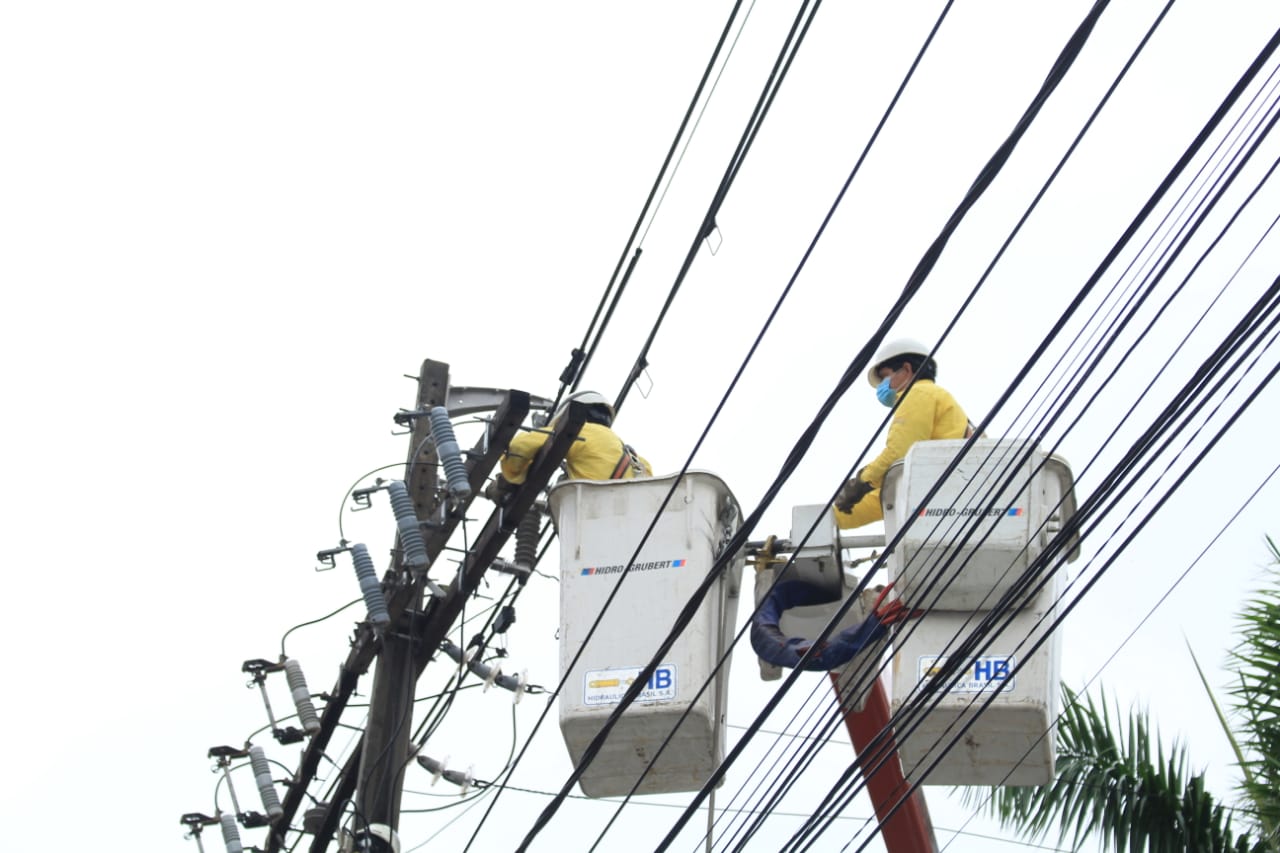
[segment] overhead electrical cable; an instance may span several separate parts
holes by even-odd
[[[968,210],[995,177],[1017,139],[1024,133],[1032,115],[1037,112],[1048,92],[1042,92],[1029,114],[1022,119],[1011,137],[979,176],[958,209],[917,267],[899,299],[872,340],[859,352],[841,380],[788,458],[787,462],[764,499],[724,550],[730,555],[743,545],[746,536],[796,465],[835,403],[854,380],[860,378],[872,353],[909,299],[914,295],[937,260],[950,235]],[[667,651],[674,635],[678,633],[691,615],[690,607],[696,608],[705,592],[705,585],[689,604],[649,668]],[[606,736],[612,724],[634,697],[624,697],[597,739],[598,743]],[[714,778],[705,786],[683,816],[684,821],[721,777],[718,770]],[[712,581],[726,561],[721,559],[708,575]],[[637,678],[637,684],[641,686],[645,675],[643,671]],[[671,839],[670,834],[663,844],[664,849]],[[671,832],[679,831],[680,823]]]
[[[1171,488],[1162,495],[1153,509],[1141,518],[1134,529],[1107,563],[1087,582],[1084,590],[1068,604],[1064,612],[1057,616],[1049,631],[1035,641],[1030,651],[1034,652],[1061,623],[1076,605],[1153,517],[1169,498],[1176,492],[1176,488]],[[1276,365],[1268,373],[1265,378],[1252,389],[1247,398],[1232,414],[1227,423],[1216,432],[1208,443],[1189,465],[1180,482],[1203,461],[1208,454],[1280,370],[1280,365]],[[827,808],[825,816],[828,821],[839,810]],[[955,737],[960,738],[972,724],[971,719]],[[995,699],[994,693],[983,704],[984,710]],[[1280,278],[1272,288],[1276,293],[1280,293]],[[922,770],[922,776],[936,765],[937,758],[934,763]],[[1012,678],[1023,664],[1019,663],[1011,671]],[[1095,492],[1086,503],[1092,502],[1099,493]],[[794,846],[785,849],[808,849]],[[1083,510],[1088,513],[1094,507],[1088,507]],[[1272,311],[1277,306],[1273,299]],[[918,783],[913,783],[912,789],[918,787]],[[1158,425],[1154,430],[1159,431]]]
[[[1193,225],[1183,227],[1183,233],[1176,245],[1176,250],[1169,250],[1158,273],[1153,270],[1150,274],[1150,282],[1142,298],[1131,300],[1131,304],[1126,310],[1126,320],[1112,322],[1112,331],[1108,333],[1111,339],[1135,316],[1137,310],[1149,295],[1154,287],[1168,270],[1173,261],[1181,251],[1186,242],[1204,220],[1208,212],[1222,195],[1248,159],[1248,154],[1238,162],[1234,171],[1222,181],[1212,197],[1205,197],[1197,206],[1202,209],[1195,214],[1196,218]],[[1088,375],[1095,367],[1091,367],[1075,382],[1075,389],[1067,397],[1068,401],[1079,391]],[[1139,343],[1152,328],[1165,309],[1162,306],[1138,339]],[[1105,351],[1109,348],[1109,344],[1101,348],[1100,353],[1092,356],[1093,366],[1097,365]],[[1134,402],[1135,406],[1150,389],[1145,387],[1143,391]],[[1259,136],[1249,153],[1256,151],[1257,144],[1261,142],[1262,136]],[[1037,428],[1037,434],[1043,437],[1044,429],[1043,425]],[[1117,361],[1126,362],[1130,355],[1126,354]],[[1186,280],[1175,289],[1175,294],[1180,291]],[[1130,348],[1130,353],[1137,346],[1136,342]],[[1202,254],[1201,261],[1197,262],[1196,267],[1204,259]],[[946,569],[940,567],[939,574]],[[1215,246],[1218,240],[1214,240]],[[1222,239],[1220,234],[1218,239]]]
[[[1173,593],[1187,578],[1244,512],[1252,504],[1280,470],[1280,465],[1272,469],[1220,527],[1217,531],[1112,651],[1106,659],[1082,685],[1079,691],[1081,695],[1098,680],[1106,669],[1160,608],[1167,602]],[[962,831],[991,799],[990,792],[962,826]],[[1052,730],[1065,715],[1066,709],[1062,709],[1050,724]],[[1040,738],[1024,752],[1023,759],[1039,744]],[[944,853],[951,841],[939,852]],[[1007,783],[1007,774],[1002,784]],[[1047,736],[1047,731],[1041,738]]]
[[[1188,160],[1193,151],[1198,149],[1211,128],[1216,126],[1221,116],[1235,100],[1244,86],[1256,73],[1261,64],[1275,50],[1275,40],[1273,37],[1272,41],[1255,62],[1250,72],[1245,75],[1233,90],[1219,110],[1206,126],[1199,138],[1188,151],[1183,160]],[[1173,176],[1182,170],[1180,165],[1166,180],[1166,184],[1172,181]],[[1163,189],[1157,192],[1157,197],[1163,194]],[[1151,207],[1155,198],[1147,207]]]
[[[1168,253],[1168,257],[1162,262],[1162,268],[1158,274],[1153,272],[1151,276],[1151,282],[1147,291],[1149,296],[1151,289],[1168,270],[1173,260],[1190,237],[1203,221],[1208,212],[1221,196],[1230,183],[1243,167],[1248,158],[1247,154],[1237,164],[1236,168],[1229,177],[1225,178],[1216,191],[1214,197],[1203,199],[1197,206],[1203,208],[1196,214],[1195,225],[1183,229],[1183,235],[1179,238],[1178,249]],[[1166,309],[1162,306],[1144,331],[1139,335],[1138,342],[1142,340],[1151,329],[1156,321]],[[1132,305],[1127,310],[1127,316],[1131,319],[1146,297],[1144,295],[1141,299],[1133,301]],[[1078,392],[1088,374],[1094,368],[1090,368],[1076,383],[1076,391],[1071,392],[1071,396]],[[1126,363],[1137,343],[1130,346],[1129,353],[1117,360]],[[1115,330],[1112,335],[1116,334],[1129,320],[1125,320],[1123,324],[1112,326]],[[1150,389],[1144,388],[1135,403],[1139,402]],[[1250,152],[1255,151],[1262,137],[1259,136]],[[1175,296],[1187,282],[1186,278],[1175,291]],[[1193,271],[1204,259],[1205,255],[1202,255],[1200,260],[1193,266]],[[1043,437],[1043,427],[1037,427],[1037,433]],[[1101,356],[1096,354],[1093,358],[1095,366]],[[1221,232],[1218,238],[1214,240],[1213,245],[1217,245],[1221,238]],[[1238,211],[1231,219],[1232,222],[1239,215]],[[1105,352],[1105,347],[1101,352]]]
[[[771,103],[777,87],[785,76],[786,71],[789,67],[795,51],[798,47],[812,19],[812,12],[806,20],[805,15],[809,0],[805,1],[798,13],[776,62],[765,89],[761,96],[755,111],[749,121],[747,130],[745,131],[737,149],[732,156],[728,172],[736,172],[736,165],[740,165],[761,122]],[[717,209],[727,191],[729,182],[722,181],[721,186],[716,195],[716,199],[712,204],[712,210]],[[670,305],[675,293],[679,286],[679,278],[671,293],[663,310],[663,314]],[[651,333],[646,349],[651,344],[658,327],[661,323],[661,315]],[[701,233],[696,237],[693,246],[692,253],[695,253],[704,235]],[[654,526],[652,524],[637,548],[637,555]],[[494,802],[490,804],[490,808],[480,822],[481,827],[496,803],[496,796]],[[621,405],[622,397],[625,397],[626,387],[623,391],[614,407],[616,412]],[[594,633],[595,628],[603,614],[603,610],[592,627],[590,633]],[[653,523],[655,526],[661,514],[661,508],[655,516]],[[535,725],[534,732],[538,729],[545,715],[545,710],[543,716]],[[619,577],[618,586],[626,578],[626,571]],[[516,765],[518,765],[525,750],[522,748],[520,756],[517,756]],[[813,8],[815,13],[822,0],[817,0]],[[558,803],[553,803],[551,807],[552,812],[558,807]],[[555,690],[552,695],[558,694],[560,687]],[[687,463],[681,473],[688,469]],[[474,833],[470,842],[474,842],[475,837]],[[628,379],[627,386],[634,380]],[[644,360],[642,355],[637,363]],[[713,214],[709,213],[707,218],[711,218]],[[688,263],[686,263],[685,271],[687,271]],[[617,586],[615,586],[614,594],[616,594]],[[609,601],[614,600],[611,595]],[[480,829],[477,825],[477,834]],[[530,743],[532,738],[532,734],[530,734]],[[672,491],[676,488],[673,484]],[[687,260],[691,263],[691,257]],[[630,562],[634,562],[634,556]],[[671,499],[669,494],[667,500]],[[663,506],[667,505],[665,500]],[[705,438],[705,431],[702,438]],[[680,278],[684,278],[682,273]]]
[[[1170,0],[1144,35],[1104,95],[1053,170],[1043,184],[963,303],[935,346],[940,346],[952,330],[1011,243],[1045,194],[1050,186],[1112,95],[1167,13],[1172,4]],[[839,725],[839,721],[831,720],[829,729]]]
[[[648,220],[639,242],[643,243],[656,220],[657,213],[671,188],[675,173],[679,168],[688,149],[693,136],[701,122],[710,103],[710,94],[702,106],[697,118],[672,171],[672,176],[667,182],[655,206],[653,216]],[[717,73],[716,81],[712,84],[711,93],[713,94],[728,66],[729,61],[745,29],[746,23],[754,9],[755,0],[753,0],[744,17],[743,24],[735,35],[734,40],[727,53],[725,62]]]
[[[561,378],[561,389],[556,398],[558,402],[565,389],[565,382],[572,382],[575,387],[590,358],[600,335],[587,351],[587,345],[608,299],[623,263],[630,251],[640,227],[648,215],[652,203],[681,140],[688,142],[685,131],[697,105],[702,99],[703,91],[741,8],[742,2],[738,0],[725,24],[720,37],[675,136],[620,258],[618,264],[584,336],[582,348],[573,352],[573,359]],[[617,303],[616,295],[599,330],[601,336]],[[639,255],[638,249],[628,269],[628,277]],[[585,354],[586,361],[580,361]]]
[[[686,130],[720,56],[721,52],[738,16],[743,0],[736,0],[674,137],[633,228],[619,257],[617,264],[585,333],[580,347],[572,351],[570,363],[560,377],[561,385],[554,402],[558,404],[567,387],[571,390],[576,388],[603,334],[631,271],[639,257],[640,249],[636,249],[623,282],[613,300],[593,342],[592,338],[596,325],[610,300],[618,275],[631,252],[641,227],[647,217],[682,139],[686,140]],[[714,91],[714,85],[708,99]]]
[[[871,149],[879,137],[890,116],[900,100],[953,5],[954,0],[950,0],[941,11],[894,94],[882,114],[832,203],[792,275],[788,281],[774,307],[730,386],[730,391],[735,387],[746,366],[754,355],[765,333],[771,326],[774,319],[808,261],[835,214],[848,192],[853,181],[858,174]],[[597,845],[602,839],[632,794],[628,794],[620,805],[614,816],[597,837]],[[745,626],[733,640],[734,645],[745,631]],[[659,756],[665,748],[666,744],[662,743],[658,749]],[[723,659],[715,668],[716,673],[724,664]],[[701,445],[701,439],[694,450],[695,454]],[[685,467],[692,463],[692,453]],[[707,434],[704,430],[703,440]],[[889,416],[884,420],[887,424]]]
[[[823,0],[803,0],[759,98],[682,264],[652,327],[623,386],[613,404],[615,411],[620,410],[631,388],[648,364],[647,357],[659,330],[703,243],[715,227],[716,217],[760,129]]]
[[[836,402],[856,379],[860,378],[873,353],[909,300],[914,296],[937,261],[952,234],[968,211],[991,183],[1030,124],[1078,54],[1105,2],[1099,2],[1074,34],[1040,90],[1009,136],[981,171],[935,241],[929,247],[909,279],[901,295],[874,336],[855,357],[848,370],[821,408],[817,417],[797,444],[764,500],[743,527],[743,531],[749,531],[797,464]],[[749,738],[743,738],[694,798],[663,841],[660,850],[667,847],[739,754]],[[799,671],[793,671],[756,721],[768,714],[794,682]],[[746,532],[730,543],[731,550],[744,544]],[[658,655],[665,654],[670,643],[668,639]],[[612,726],[606,722],[602,738]],[[612,721],[623,709],[617,708]],[[632,700],[624,698],[623,707]]]

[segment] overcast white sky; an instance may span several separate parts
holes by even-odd
[[[11,587],[1,606],[11,656],[6,824],[13,849],[187,850],[179,815],[216,809],[209,746],[242,743],[267,721],[240,663],[279,655],[281,634],[358,596],[350,566],[316,574],[313,553],[346,538],[367,542],[381,569],[395,529],[385,502],[362,516],[343,512],[344,492],[369,471],[405,459],[391,415],[414,400],[413,376],[424,357],[450,363],[453,384],[518,388],[547,396],[588,323],[732,3],[423,4],[8,3],[0,12],[0,278],[5,286],[3,382],[9,413],[3,462]],[[983,164],[1019,116],[1089,3],[959,2],[694,465],[718,473],[750,510],[852,355],[871,332]],[[721,248],[700,254],[651,351],[645,389],[630,396],[617,426],[663,472],[681,466],[939,11],[936,4],[825,4],[719,219]],[[939,355],[940,380],[979,419],[1280,21],[1275,3],[1182,0]],[[1163,732],[1186,739],[1216,792],[1230,796],[1230,756],[1190,668],[1185,636],[1221,688],[1236,607],[1258,580],[1279,493],[1271,483],[1100,676],[1122,700],[1150,706]],[[1063,678],[1076,685],[1088,680],[1275,466],[1273,388],[1120,559],[1064,628]],[[585,383],[615,395],[655,319],[794,12],[795,3],[755,7],[644,245],[645,255]],[[1115,1],[1081,58],[992,189],[967,219],[897,332],[935,340],[1161,6]],[[1105,393],[1059,450],[1080,472],[1100,452],[1111,426],[1265,229],[1280,200],[1270,187],[1143,351],[1095,381]],[[791,506],[826,498],[884,414],[861,385],[838,408],[759,532],[788,533]],[[494,779],[512,743],[508,696],[467,693],[427,752]],[[509,636],[510,664],[541,685],[556,682],[555,581],[534,579]],[[289,635],[315,693],[331,687],[357,612]],[[956,851],[1018,849],[975,820],[943,789],[928,789],[939,840]],[[1274,240],[1244,270],[1190,348],[1197,360],[1278,268]],[[536,791],[557,791],[570,769],[552,714],[511,784]],[[548,797],[508,791],[473,850],[514,847]],[[613,813],[609,804],[570,801],[534,848],[574,849]],[[748,653],[733,668],[729,724],[747,725],[769,693]],[[780,811],[804,813],[850,759],[848,744],[833,744]],[[615,837],[649,850],[676,813],[648,802],[626,809]],[[423,844],[461,808],[405,817],[405,849]],[[462,849],[486,800],[421,849]],[[871,811],[860,798],[819,847],[838,850]],[[455,804],[420,773],[405,809]],[[799,823],[778,816],[754,840],[759,849],[777,848]],[[1080,478],[1082,498],[1097,482],[1132,432]],[[292,769],[298,752],[257,734],[271,757]],[[522,744],[541,707],[527,700],[516,710]],[[241,771],[236,791],[256,806],[251,776]],[[748,783],[745,759],[720,796]],[[1011,409],[993,422],[993,432],[1016,431]]]

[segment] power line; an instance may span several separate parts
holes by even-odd
[[[1058,63],[1009,136],[992,156],[912,273],[901,295],[872,340],[858,354],[789,458],[788,462],[743,530],[749,530],[794,467],[803,448],[807,447],[837,400],[856,378],[860,378],[876,347],[887,333],[890,326],[921,286],[964,216],[991,183],[1028,127],[1071,63],[1063,61],[1077,55],[1089,31],[1105,3],[1100,3],[1071,38]],[[714,787],[740,753],[740,747],[750,738],[745,738],[735,748],[699,792],[662,841],[660,849],[665,849],[691,816],[693,811]],[[800,670],[795,670],[786,679],[757,719],[772,710],[794,682]],[[731,542],[729,547],[741,546],[742,542]]]
[[[696,130],[696,123],[686,139],[686,130],[730,32],[741,8],[742,0],[736,0],[683,117],[653,184],[621,253],[613,274],[607,284],[595,313],[588,325],[580,347],[572,352],[570,362],[560,377],[561,386],[554,401],[557,405],[566,389],[576,389],[597,348],[632,270],[640,255],[641,249],[637,248],[622,283],[613,298],[595,340],[591,341],[596,324],[605,308],[623,265],[636,243],[636,236],[648,214],[681,140],[685,138],[686,146]],[[714,83],[707,97],[708,103],[716,88]]]

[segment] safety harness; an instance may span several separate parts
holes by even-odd
[[[634,477],[641,477],[645,476],[644,468],[639,456],[630,445],[622,443],[622,454],[614,467],[609,479],[624,479],[629,469]]]

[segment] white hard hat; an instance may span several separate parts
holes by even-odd
[[[582,390],[572,393],[562,401],[551,417],[550,422],[554,423],[567,409],[570,402],[576,401],[588,405],[603,405],[608,411],[611,420],[614,415],[614,408],[605,397],[598,392],[587,390]]]
[[[884,344],[875,356],[868,370],[867,377],[869,384],[873,387],[878,386],[880,379],[878,372],[879,367],[886,362],[905,355],[917,355],[923,358],[929,355],[931,348],[915,339],[909,338],[898,338]]]

